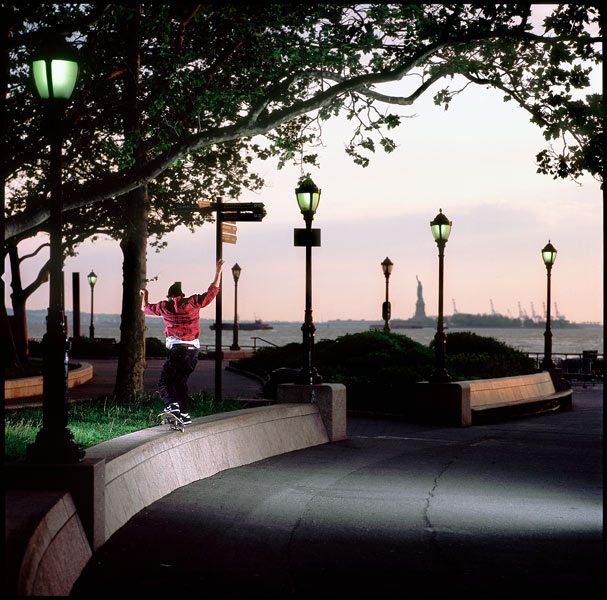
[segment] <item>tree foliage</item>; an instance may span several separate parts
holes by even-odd
[[[501,89],[505,100],[517,102],[543,131],[548,146],[538,153],[538,171],[557,177],[577,178],[586,172],[602,180],[602,131],[600,95],[582,95],[589,86],[589,70],[600,61],[600,10],[590,5],[558,5],[541,27],[532,28],[533,4],[468,5],[464,4],[304,4],[145,3],[140,5],[40,4],[25,2],[1,7],[8,36],[9,70],[5,87],[8,118],[4,144],[12,150],[1,165],[8,192],[6,235],[7,239],[41,225],[48,216],[45,139],[40,135],[43,111],[29,88],[27,59],[34,47],[57,34],[77,45],[82,61],[79,91],[67,113],[68,132],[64,149],[64,197],[67,220],[92,220],[120,228],[120,204],[115,199],[144,183],[150,184],[150,233],[162,234],[184,220],[195,226],[203,217],[183,217],[173,209],[179,204],[223,194],[237,195],[242,186],[257,189],[264,183],[250,168],[254,158],[278,157],[279,165],[289,160],[313,165],[317,157],[303,150],[317,140],[323,121],[344,112],[354,125],[346,151],[363,167],[378,146],[389,152],[396,147],[389,131],[404,124],[397,107],[411,105],[424,93],[434,93],[435,102],[447,108],[461,90],[458,81]],[[123,23],[140,7],[142,18],[141,56],[138,106],[142,118],[136,139],[125,134],[122,122],[121,89],[126,68],[122,48]],[[381,92],[385,83],[397,83],[398,95]],[[135,161],[137,147],[145,152],[146,162]]]

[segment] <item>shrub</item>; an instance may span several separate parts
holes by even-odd
[[[164,357],[167,355],[168,351],[165,344],[160,339],[153,337],[145,337],[145,351],[146,357]]]
[[[413,407],[414,393],[414,383],[427,380],[435,367],[434,344],[426,347],[401,334],[378,331],[369,331],[361,333],[345,335],[335,340],[323,340],[315,345],[315,365],[325,382],[346,384],[348,397],[348,409],[410,415]],[[535,372],[534,361],[524,354],[495,339],[467,332],[448,334],[446,364],[451,377],[460,380],[511,376]],[[277,383],[293,382],[302,364],[302,345],[293,343],[279,348],[263,348],[253,356],[236,361],[236,367],[261,374],[268,382],[264,388],[264,396],[274,397]]]
[[[315,365],[324,381],[346,385],[348,392],[348,409],[384,411],[406,414],[412,406],[414,382],[427,378],[433,367],[433,355],[428,348],[403,335],[378,331],[370,331],[361,333],[344,335],[336,340],[323,340],[315,345]],[[258,373],[269,381],[263,390],[268,397],[274,397],[276,383],[283,383],[290,377],[293,382],[297,371],[302,365],[302,345],[294,343],[280,348],[264,348],[251,357],[241,359],[236,363],[239,368]]]
[[[494,378],[528,374],[536,372],[535,361],[523,353],[494,338],[481,336],[472,332],[456,332],[447,334],[446,351],[446,367],[452,378],[459,380]],[[434,350],[434,339],[430,344],[430,348]]]

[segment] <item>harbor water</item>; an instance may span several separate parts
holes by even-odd
[[[586,350],[593,350],[603,354],[603,327],[599,325],[574,327],[553,327],[553,354],[578,354]],[[544,349],[544,327],[529,328],[451,328],[446,332],[471,331],[479,335],[493,337],[523,352],[542,353]],[[302,338],[301,323],[268,323],[273,329],[247,330],[239,330],[238,343],[244,348],[253,347],[257,348],[273,345],[281,346],[294,342],[301,342]],[[316,341],[327,339],[335,339],[343,335],[367,331],[374,324],[369,321],[336,321],[316,323]],[[99,315],[95,320],[95,337],[120,339],[119,315]],[[394,333],[405,335],[418,342],[427,345],[434,337],[436,330],[430,326],[418,329],[393,329]],[[164,340],[162,319],[157,317],[146,317],[147,336]],[[215,332],[209,328],[211,321],[201,321],[201,332],[200,341],[202,347],[215,347]],[[41,338],[45,332],[45,325],[42,320],[32,319],[29,324],[29,338]],[[222,332],[222,342],[225,347],[232,343],[232,331],[227,330]],[[88,335],[89,329],[87,319],[81,319],[81,335]],[[68,317],[68,327],[72,327],[71,318]],[[376,323],[381,328],[384,323]]]

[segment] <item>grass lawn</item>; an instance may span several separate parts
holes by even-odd
[[[162,403],[158,394],[147,394],[128,404],[118,404],[109,398],[103,397],[69,404],[68,426],[74,435],[76,442],[86,449],[101,442],[143,429],[159,425],[160,421],[157,415],[162,409]],[[9,410],[5,411],[5,460],[13,460],[25,457],[27,446],[35,441],[36,436],[42,425],[42,406]],[[240,409],[242,405],[235,400],[225,399],[219,403],[215,403],[212,395],[202,392],[191,396],[189,408],[192,418]]]

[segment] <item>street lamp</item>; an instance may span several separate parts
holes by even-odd
[[[312,384],[321,383],[322,379],[316,370],[313,363],[314,339],[316,329],[313,322],[312,309],[312,255],[311,250],[312,246],[320,246],[320,229],[312,229],[311,224],[319,203],[321,191],[308,176],[301,182],[295,191],[298,205],[303,216],[306,225],[306,229],[295,229],[295,246],[306,246],[306,275],[305,318],[302,326],[303,338],[304,365],[295,381],[300,384]]]
[[[68,344],[62,294],[63,267],[62,238],[61,151],[63,136],[64,112],[75,86],[79,68],[77,59],[71,49],[63,40],[37,52],[32,56],[30,70],[34,84],[39,96],[44,101],[48,140],[50,147],[50,166],[49,183],[51,200],[49,221],[50,243],[50,281],[47,329],[42,341],[43,363],[43,424],[34,443],[27,447],[27,461],[41,463],[59,463],[80,462],[84,457],[84,449],[75,442],[73,434],[68,427]]]
[[[237,298],[238,282],[241,272],[241,268],[236,262],[231,270],[233,275],[235,289],[234,294],[234,313],[233,336],[233,342],[230,349],[234,351],[242,350],[238,343],[238,333],[239,329],[238,325],[237,308]]]
[[[90,318],[89,337],[94,340],[94,286],[97,280],[97,275],[91,270],[87,277],[89,283],[91,288],[91,303]]]
[[[437,331],[434,338],[435,344],[435,352],[436,362],[435,369],[430,378],[430,381],[438,383],[443,382],[450,382],[451,378],[445,367],[445,358],[446,336],[444,332],[443,311],[443,290],[444,268],[444,249],[451,231],[452,224],[442,212],[439,208],[439,213],[430,224],[432,233],[439,250],[439,279]]]
[[[547,298],[546,321],[544,352],[544,357],[540,366],[543,369],[552,369],[557,367],[552,358],[552,342],[551,319],[550,311],[551,293],[551,270],[556,258],[557,251],[549,240],[548,244],[542,249],[542,258],[547,270]]]
[[[387,256],[381,264],[386,281],[385,296],[385,300],[382,306],[382,317],[385,322],[384,328],[384,332],[389,333],[390,329],[389,321],[391,317],[391,306],[389,300],[389,278],[392,272],[393,264]]]

